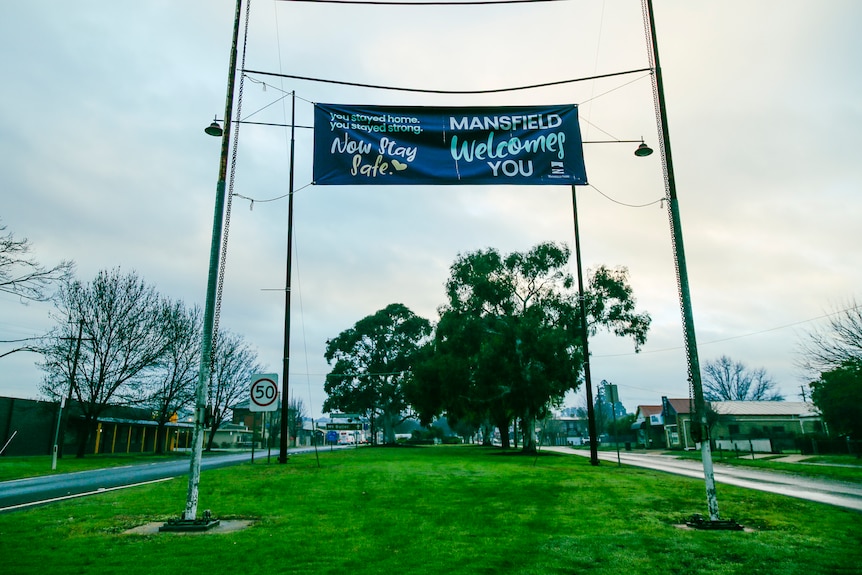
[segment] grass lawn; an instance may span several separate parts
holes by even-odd
[[[124,533],[130,528],[179,516],[185,502],[186,478],[0,515],[0,552],[4,574],[122,573],[126,575],[181,572],[359,574],[615,574],[626,573],[743,574],[748,575],[860,573],[862,566],[862,514],[819,504],[727,486],[718,488],[723,518],[733,518],[753,530],[749,532],[686,531],[675,526],[691,515],[706,512],[703,482],[614,464],[592,467],[586,458],[552,454],[530,457],[474,446],[414,448],[368,448],[320,453],[320,466],[313,454],[292,456],[287,465],[259,463],[203,472],[199,510],[209,509],[220,519],[254,519],[252,527],[231,533],[137,535]]]

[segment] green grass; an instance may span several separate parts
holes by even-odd
[[[287,465],[258,463],[204,472],[201,484],[200,507],[223,519],[255,519],[252,527],[231,533],[132,535],[124,532],[138,525],[176,517],[185,504],[185,478],[0,515],[0,548],[4,573],[122,573],[126,575],[179,572],[361,574],[610,574],[629,573],[742,574],[749,575],[858,573],[862,562],[862,514],[835,507],[720,485],[719,500],[724,518],[732,518],[754,530],[750,532],[685,531],[674,526],[693,514],[706,512],[703,482],[630,467],[591,466],[586,458],[552,454],[530,457],[471,446],[418,448],[366,449],[321,452],[319,468],[313,455],[292,456]]]

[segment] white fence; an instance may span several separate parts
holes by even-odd
[[[731,451],[738,451],[764,453],[772,453],[772,444],[770,438],[757,438],[755,439],[740,439],[736,440],[728,439],[723,439],[715,440],[716,448]]]

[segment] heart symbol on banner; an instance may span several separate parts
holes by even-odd
[[[393,159],[392,162],[393,167],[398,171],[402,171],[406,169],[407,169],[408,165]]]

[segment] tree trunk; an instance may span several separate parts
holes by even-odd
[[[155,455],[160,455],[164,454],[164,444],[165,430],[166,426],[164,421],[160,419],[157,425],[154,448]]]
[[[510,422],[508,418],[502,416],[497,419],[496,424],[500,432],[502,448],[506,449],[510,448],[509,429],[509,424]]]
[[[535,417],[529,415],[522,418],[521,423],[523,438],[523,453],[537,453],[537,444],[535,430]]]
[[[76,458],[84,458],[90,437],[94,435],[97,427],[97,421],[95,417],[89,416],[86,415],[82,426],[77,449]]]
[[[485,420],[481,425],[482,445],[485,446],[493,446],[493,439],[492,439],[494,427],[489,420]]]
[[[393,415],[385,411],[384,411],[381,418],[382,419],[384,439],[384,444],[389,445],[393,445],[396,443],[395,438],[394,419]]]
[[[210,452],[213,450],[214,442],[215,438],[215,434],[220,424],[215,424],[210,426],[209,435],[207,439],[207,443],[205,451]]]

